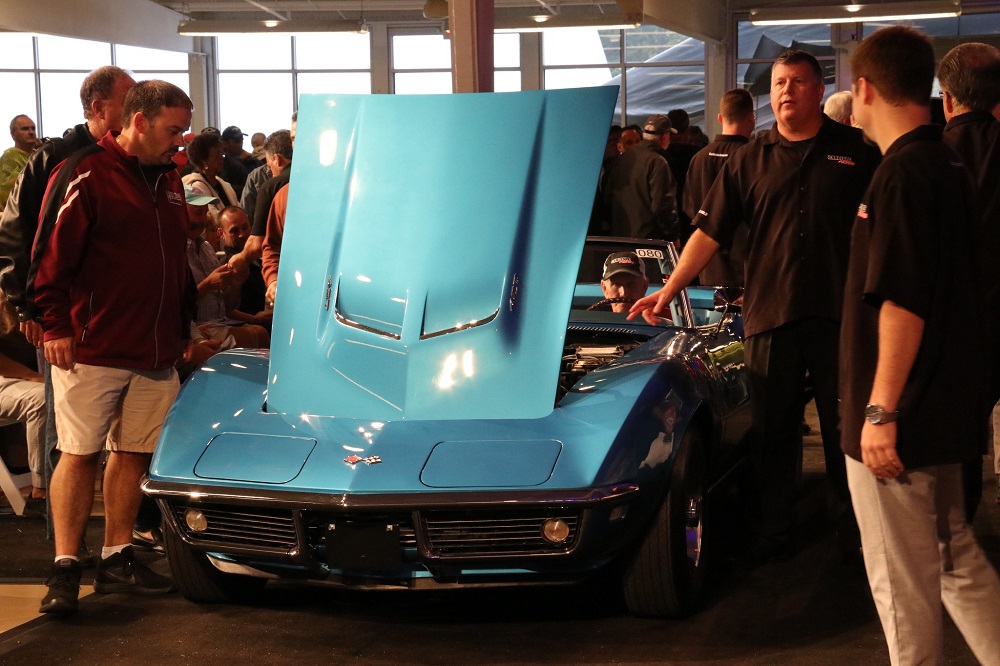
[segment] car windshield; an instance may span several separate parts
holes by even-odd
[[[581,260],[573,301],[571,318],[578,320],[622,320],[637,297],[653,293],[663,285],[675,266],[676,255],[672,247],[666,242],[588,237]],[[684,321],[679,316],[679,298],[671,304],[671,318],[676,322]],[[606,273],[609,277],[602,286],[602,280]]]

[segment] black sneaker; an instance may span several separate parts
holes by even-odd
[[[46,581],[48,591],[41,603],[39,612],[61,615],[69,615],[77,612],[80,581],[82,573],[82,569],[77,561],[65,558],[53,564],[52,573]]]
[[[159,527],[154,527],[147,532],[144,532],[133,529],[131,543],[135,549],[153,551],[158,553],[165,554],[165,548],[161,531]]]
[[[95,592],[104,594],[118,592],[151,595],[168,593],[174,589],[172,578],[155,573],[135,557],[132,546],[127,546],[121,551],[99,561],[94,584]]]

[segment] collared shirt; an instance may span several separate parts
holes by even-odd
[[[188,239],[186,249],[188,265],[190,269],[196,285],[201,283],[220,265],[215,253],[208,242],[203,237],[195,240]],[[197,302],[197,314],[194,321],[199,324],[223,320],[226,316],[226,309],[224,293],[220,290],[216,290],[211,293],[199,296]]]
[[[840,380],[842,444],[846,454],[861,461],[860,438],[865,406],[871,394],[879,352],[879,318],[882,302],[889,300],[924,320],[924,330],[917,355],[898,403],[897,452],[907,469],[967,461],[977,458],[985,447],[987,418],[986,391],[988,364],[981,362],[971,344],[981,327],[982,313],[976,256],[981,251],[976,237],[973,186],[966,170],[953,151],[941,142],[941,128],[927,125],[903,135],[890,146],[859,207],[853,231],[841,337]]]
[[[749,142],[747,137],[739,135],[718,134],[714,140],[692,157],[688,170],[683,198],[683,210],[690,220],[695,218],[707,193],[730,156]],[[734,231],[734,236],[711,259],[699,275],[700,284],[716,286],[744,286],[744,264],[746,256],[747,230],[746,225],[739,225]]]
[[[766,136],[753,142],[731,157],[711,188],[693,224],[724,245],[740,223],[749,226],[746,272],[745,317],[746,335],[751,336],[809,316],[840,320],[852,222],[862,195],[880,158],[876,148],[865,142],[860,131],[825,118],[818,134],[805,146],[790,142],[779,134],[776,124]]]
[[[988,112],[970,112],[953,117],[945,127],[942,140],[959,155],[969,171],[977,190],[980,224],[978,236],[983,247],[1000,248],[1000,123]],[[983,253],[982,277],[984,284],[991,286],[986,295],[989,305],[984,309],[991,314],[988,330],[1000,331],[1000,264],[995,253]],[[994,373],[993,394],[1000,400],[1000,366]]]

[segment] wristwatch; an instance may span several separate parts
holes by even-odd
[[[897,420],[899,412],[886,410],[883,406],[869,403],[865,408],[865,416],[869,422],[875,425],[881,425],[891,423]]]

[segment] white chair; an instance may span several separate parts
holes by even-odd
[[[31,483],[31,476],[30,472],[15,475],[11,473],[5,462],[0,457],[0,487],[14,511],[15,515],[22,516],[26,505],[26,501],[20,492],[20,488]],[[18,422],[13,419],[0,419],[0,427],[11,425]]]

